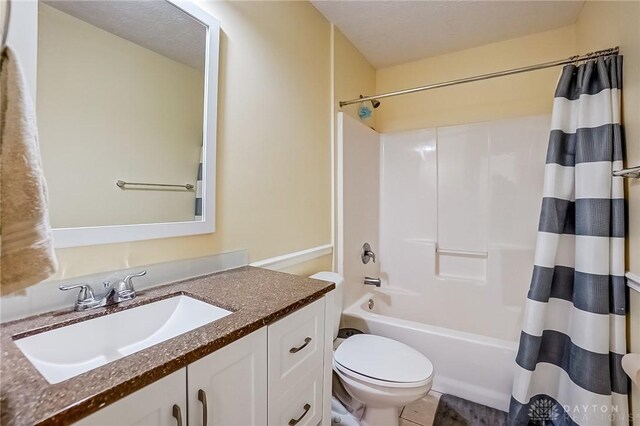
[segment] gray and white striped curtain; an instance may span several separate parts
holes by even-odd
[[[623,167],[623,131],[620,124],[620,103],[622,84],[622,56],[615,56],[589,61],[579,66],[569,65],[563,69],[555,95],[548,151],[546,160],[543,196],[532,280],[526,303],[509,415],[509,424],[580,425],[629,424],[627,401],[627,379],[621,367],[621,358],[626,352],[626,305],[624,271],[624,199],[622,178],[612,176],[612,171]]]

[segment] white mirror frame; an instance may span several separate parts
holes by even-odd
[[[184,236],[211,233],[215,232],[215,206],[217,113],[219,54],[220,24],[218,20],[190,1],[178,0],[166,0],[200,22],[207,27],[206,45],[204,97],[203,132],[205,136],[203,154],[204,163],[203,168],[202,190],[203,198],[203,216],[201,221],[98,226],[53,229],[54,244],[56,248],[74,247]],[[135,204],[130,207],[135,208]]]

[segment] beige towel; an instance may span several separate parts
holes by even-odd
[[[6,47],[0,66],[0,254],[0,294],[4,295],[17,291],[46,279],[57,270],[57,265],[48,215],[46,186],[40,159],[35,114],[32,103],[28,95],[27,86],[14,54]]]

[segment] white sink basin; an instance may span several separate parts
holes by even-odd
[[[14,342],[41,374],[52,384],[58,383],[172,338],[229,315],[232,312],[186,296],[181,295],[70,325],[17,340]]]

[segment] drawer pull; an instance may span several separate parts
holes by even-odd
[[[173,416],[176,420],[177,422],[177,426],[183,426],[182,416],[181,412],[181,408],[176,404],[174,404],[173,407]]]
[[[289,426],[294,426],[300,422],[306,415],[307,414],[311,407],[311,405],[309,404],[305,404],[303,408],[304,408],[304,411],[302,415],[297,419],[291,419],[288,423]],[[308,338],[309,340],[311,339],[309,338]]]
[[[312,340],[312,338],[310,337],[306,337],[303,344],[300,346],[291,348],[289,352],[293,354],[294,354],[305,348]]]
[[[206,393],[204,390],[200,389],[198,391],[198,399],[202,404],[202,410],[203,408],[202,417],[202,422],[203,426],[207,426],[208,422],[208,413],[207,398]]]

